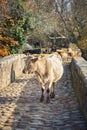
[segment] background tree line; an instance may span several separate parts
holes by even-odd
[[[10,54],[17,53],[21,53],[22,51],[25,47],[27,40],[29,43],[31,39],[33,40],[37,40],[39,39],[43,41],[46,46],[50,43],[48,36],[56,31],[56,32],[65,36],[69,38],[70,42],[72,42],[78,45],[86,56],[87,52],[87,5],[87,1],[85,0],[78,0],[80,1],[74,0],[27,0],[0,0],[0,23],[1,21],[0,28],[0,55],[3,56]]]

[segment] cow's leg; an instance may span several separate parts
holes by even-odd
[[[44,89],[46,88],[43,87],[41,88],[42,92],[40,100],[40,102],[43,102],[44,100]]]
[[[47,96],[46,103],[49,103],[50,101],[50,96],[49,95],[50,91],[48,87],[47,90]]]
[[[50,82],[49,87],[47,89],[47,98],[46,102],[49,103],[50,101],[50,91],[52,86],[52,82]]]
[[[55,87],[55,83],[53,82],[51,89],[50,96],[51,98],[55,98],[55,91],[54,93]]]

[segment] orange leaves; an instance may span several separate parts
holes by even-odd
[[[0,36],[0,40],[4,39],[3,38],[1,34]]]
[[[6,50],[2,49],[0,49],[0,57],[3,56],[1,57],[5,56],[9,55],[9,54]]]
[[[79,49],[80,48],[83,50],[87,50],[87,39],[84,39],[78,42]]]
[[[9,55],[8,47],[4,45],[1,43],[0,44],[0,56],[5,56]]]
[[[12,19],[10,19],[10,23],[13,27],[14,23],[14,20]]]
[[[28,1],[26,3],[25,1],[25,5],[28,9],[32,4],[32,3]]]
[[[0,0],[0,2],[6,3],[10,0]]]
[[[28,0],[0,0],[0,15],[1,19],[0,28],[0,55],[4,56],[5,55],[18,53],[22,52],[23,49],[25,45],[24,45],[26,42],[28,37],[29,31],[31,31],[33,28],[31,24],[31,21],[35,21],[31,19],[32,15],[32,13],[30,11],[31,8],[33,8],[33,3],[35,2],[31,1],[31,2]]]
[[[0,41],[4,42],[6,44],[10,44],[10,46],[20,45],[19,44],[17,40],[16,42],[13,38],[6,36],[8,37],[2,37],[4,36],[0,35]]]
[[[7,16],[6,18],[8,19],[5,21],[5,23],[8,27],[9,26],[14,26],[15,22],[12,18]]]
[[[8,37],[2,37],[4,36],[0,35],[0,56],[4,56],[9,55],[12,48],[13,47],[19,45],[18,41],[16,41],[12,38],[7,36]]]
[[[8,0],[0,0],[1,14],[2,12],[3,16],[7,15],[9,12],[9,8],[7,8],[7,3],[10,1]]]
[[[25,3],[24,1],[26,8],[27,8],[31,10],[34,10],[35,8],[35,2],[26,1]]]

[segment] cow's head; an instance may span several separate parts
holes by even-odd
[[[24,65],[23,73],[34,73],[35,72],[37,67],[36,62],[38,59],[38,57],[28,57],[25,61],[25,67]]]

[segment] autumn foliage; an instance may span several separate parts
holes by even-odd
[[[5,56],[10,54],[11,50],[14,46],[18,46],[19,45],[18,41],[16,41],[12,38],[7,36],[7,37],[0,35],[0,56]]]
[[[9,17],[9,22],[12,26],[14,23],[14,21],[12,20],[10,15],[9,12],[10,11],[8,7],[7,9],[7,5],[10,0],[0,0],[0,2],[1,14],[0,15],[1,19],[0,24],[1,22],[0,27],[0,58],[2,56],[6,56],[10,54],[12,49],[14,46],[18,46],[19,42],[18,44],[18,41],[15,41],[14,38],[12,38],[5,33],[10,31],[8,31],[8,26],[6,22],[6,21]]]
[[[79,48],[80,48],[85,51],[86,49],[87,51],[87,39],[82,39],[84,40],[78,41],[78,44]]]
[[[29,18],[31,17],[29,13],[29,8],[32,7],[31,2],[27,1],[27,2],[23,0],[16,0],[18,1],[10,0],[0,0],[0,57],[3,56],[5,56],[11,54],[18,53],[22,52],[22,51],[25,46],[26,40],[27,40],[27,36],[29,32],[32,28],[31,27]]]

